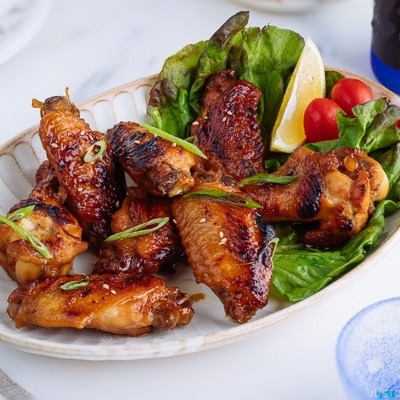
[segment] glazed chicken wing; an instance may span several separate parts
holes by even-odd
[[[66,96],[56,96],[46,99],[44,103],[34,100],[32,105],[41,109],[41,119],[39,129],[39,135],[51,166],[53,167],[60,184],[65,190],[67,194],[67,204],[79,221],[84,231],[85,237],[89,243],[96,247],[109,235],[111,216],[121,204],[125,194],[125,184],[123,170],[114,162],[107,137],[99,132],[93,131],[85,121],[80,118],[80,112],[70,100],[67,92]]]
[[[361,231],[374,209],[374,202],[382,199],[386,196],[388,189],[388,179],[380,164],[359,149],[342,148],[328,153],[314,152],[304,147],[300,147],[292,154],[288,160],[276,173],[278,175],[297,176],[296,180],[288,185],[274,184],[266,184],[260,187],[249,189],[249,194],[263,205],[262,215],[269,221],[305,222],[304,229],[304,240],[305,244],[326,248],[333,247],[342,244]]]
[[[82,230],[76,219],[64,206],[58,195],[58,187],[54,172],[47,163],[43,163],[39,168],[36,175],[36,185],[30,194],[28,199],[22,201],[12,207],[10,213],[32,206],[33,210],[23,218],[17,219],[14,223],[43,244],[50,253],[44,256],[35,249],[30,241],[23,237],[13,228],[5,224],[0,224],[0,263],[11,277],[20,284],[43,277],[67,274],[71,270],[74,258],[86,250],[88,246],[87,242],[82,240]]]
[[[160,196],[165,195],[172,197],[185,192],[193,186],[194,182],[191,171],[192,167],[198,162],[198,157],[192,153],[164,139],[146,131],[143,127],[136,123],[132,122],[121,122],[108,131],[112,147],[118,161],[133,181],[151,194]]]
[[[138,336],[148,333],[153,327],[164,330],[169,330],[179,325],[187,325],[191,320],[193,315],[192,302],[190,296],[181,292],[178,288],[168,288],[161,278],[149,275],[139,280],[133,278],[128,274],[113,274],[111,275],[92,275],[88,277],[80,275],[53,277],[46,278],[23,285],[14,290],[9,296],[7,312],[14,321],[17,328],[32,325],[51,328],[58,328],[62,327],[82,329],[91,328],[121,335]]]
[[[183,253],[183,249],[176,226],[172,223],[171,199],[167,197],[160,197],[149,194],[137,187],[128,187],[127,195],[120,209],[113,215],[111,225],[113,234],[115,234],[157,218],[171,218],[168,223],[155,231],[145,235],[117,240],[104,243],[100,251],[100,256],[94,267],[94,272],[101,273],[109,272],[114,273],[127,272],[136,276],[155,273],[165,270],[172,272],[175,264]]]
[[[256,312],[267,304],[269,296],[269,286],[272,273],[272,254],[274,245],[271,241],[275,234],[274,229],[252,208],[235,206],[211,199],[181,197],[173,200],[173,213],[192,269],[197,282],[202,283],[211,288],[221,301],[228,317],[237,322],[244,323],[253,317]],[[224,185],[216,181],[202,181],[198,180],[193,191],[206,190],[222,190],[231,194],[238,195],[242,194],[238,190]]]
[[[200,117],[191,125],[191,135],[196,137],[196,145],[207,155],[207,159],[204,163],[205,169],[231,176],[235,179],[241,179],[263,171],[263,160],[264,150],[261,133],[258,121],[258,105],[261,95],[260,90],[250,82],[237,79],[234,70],[225,70],[213,75],[206,85],[201,104]]]

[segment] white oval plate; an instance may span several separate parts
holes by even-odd
[[[5,343],[23,351],[63,358],[94,360],[126,360],[165,357],[206,350],[247,338],[260,333],[277,323],[319,302],[351,281],[373,265],[384,253],[389,252],[400,238],[398,227],[400,214],[388,221],[386,231],[379,244],[364,262],[320,292],[296,304],[290,304],[271,299],[267,307],[257,313],[254,319],[244,325],[238,325],[226,319],[221,303],[205,286],[195,284],[189,268],[182,268],[168,281],[168,285],[176,285],[189,294],[204,293],[205,299],[194,303],[195,315],[190,325],[166,332],[155,330],[145,337],[133,338],[115,335],[89,330],[61,329],[46,329],[38,327],[28,327],[17,330],[6,312],[8,295],[17,286],[0,267],[0,340]],[[34,174],[39,164],[45,157],[35,126],[23,132],[0,148],[0,213],[5,214],[13,204],[28,196],[34,182]],[[105,131],[116,123],[123,120],[145,121],[148,91],[154,81],[154,77],[148,77],[102,93],[78,105],[82,116],[94,129]],[[84,254],[75,261],[75,270],[83,271],[89,267],[92,260],[90,254]],[[392,101],[397,101],[397,97],[375,83],[368,81],[375,91],[392,98]]]
[[[51,4],[50,0],[2,0],[0,6],[0,64],[5,62],[16,54],[26,46],[38,31],[44,22],[48,14]]]

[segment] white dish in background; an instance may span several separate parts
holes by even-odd
[[[50,6],[50,0],[2,0],[0,6],[0,64],[5,62],[19,52],[23,47],[27,45],[37,32],[44,22]]]
[[[339,0],[232,0],[237,3],[238,3],[264,11],[270,11],[276,13],[301,13],[310,11],[320,6],[324,3],[341,1]]]
[[[373,266],[400,241],[399,218],[398,214],[388,220],[386,230],[379,244],[368,256],[365,261],[318,293],[296,304],[281,302],[271,298],[267,307],[259,311],[252,320],[242,325],[235,324],[226,318],[220,301],[205,286],[196,284],[188,267],[183,267],[171,278],[167,278],[168,285],[176,285],[189,294],[204,293],[206,298],[194,303],[195,315],[190,325],[165,332],[156,330],[144,337],[132,338],[88,330],[58,329],[48,329],[36,327],[28,327],[17,330],[6,312],[8,296],[16,285],[0,267],[0,341],[23,351],[63,358],[94,360],[127,360],[164,357],[207,350],[251,337],[265,331],[270,327],[319,302],[345,285]],[[23,132],[0,148],[0,214],[8,213],[10,207],[28,195],[34,182],[34,175],[39,163],[45,159],[45,154],[40,142],[36,126]],[[116,88],[100,94],[78,105],[81,111],[81,116],[95,129],[105,131],[121,120],[133,120],[142,123],[146,118],[146,109],[148,92],[154,81],[154,77],[148,77]],[[85,271],[92,261],[90,254],[84,254],[74,263],[77,271]],[[376,83],[368,81],[375,91],[396,101],[398,98]]]

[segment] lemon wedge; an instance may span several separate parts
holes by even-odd
[[[298,147],[304,143],[306,139],[303,124],[303,118],[305,109],[312,100],[318,97],[324,97],[325,93],[325,70],[323,61],[320,53],[316,45],[311,39],[307,38],[286,90],[274,125],[271,133],[270,150],[272,151],[289,153],[294,151]]]

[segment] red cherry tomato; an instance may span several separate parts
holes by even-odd
[[[337,103],[348,116],[355,117],[351,109],[356,105],[365,103],[373,99],[373,96],[371,88],[359,79],[351,78],[343,78],[336,83],[333,87],[331,93],[331,99]]]
[[[337,139],[339,134],[336,118],[337,113],[340,108],[333,100],[326,98],[317,98],[312,100],[306,109],[304,115],[304,128],[306,137],[308,142],[315,142],[327,140]]]

